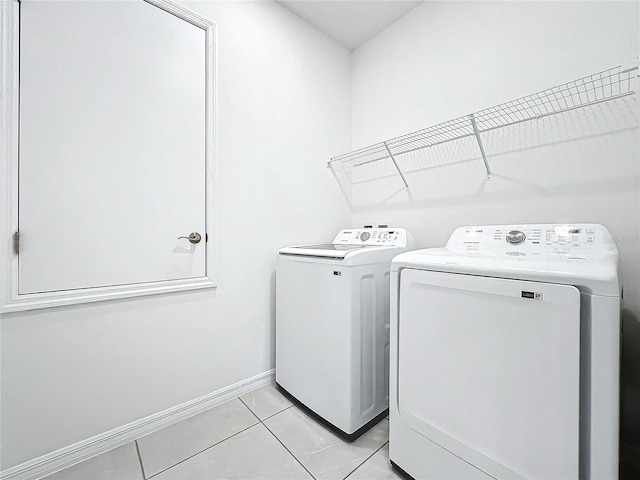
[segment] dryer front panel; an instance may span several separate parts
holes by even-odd
[[[397,400],[401,417],[411,428],[462,459],[496,478],[578,478],[579,440],[579,379],[580,293],[572,286],[408,269],[402,269],[400,279],[398,335]]]

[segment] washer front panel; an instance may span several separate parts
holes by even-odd
[[[398,330],[397,400],[401,418],[415,431],[495,478],[578,478],[579,440],[580,294],[574,286],[407,269],[401,270]]]

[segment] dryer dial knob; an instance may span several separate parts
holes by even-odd
[[[362,234],[361,232],[360,239],[361,241],[365,241],[369,239],[370,237],[370,233],[368,232],[363,232]]]
[[[526,238],[525,232],[514,230],[509,232],[506,236],[506,240],[508,243],[516,245],[522,243]]]

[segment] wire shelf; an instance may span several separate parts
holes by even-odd
[[[328,164],[334,171],[351,172],[353,168],[387,159],[391,159],[407,187],[406,181],[396,162],[395,157],[414,151],[467,137],[475,136],[482,154],[488,177],[491,173],[480,137],[482,133],[520,123],[581,108],[634,94],[635,81],[638,76],[638,65],[627,67],[619,66],[600,72],[492,107],[411,133],[331,158]]]

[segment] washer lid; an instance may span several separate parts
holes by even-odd
[[[291,246],[279,250],[279,255],[287,255],[316,258],[329,258],[341,260],[350,259],[357,264],[377,263],[390,260],[396,254],[413,247],[413,236],[403,228],[353,228],[341,230],[336,236],[332,243],[300,245]],[[357,259],[353,257],[366,257]]]
[[[278,252],[283,255],[294,255],[312,257],[325,257],[343,259],[349,253],[358,250],[376,247],[372,245],[356,245],[334,244],[313,244],[309,245],[304,245],[285,247]]]

